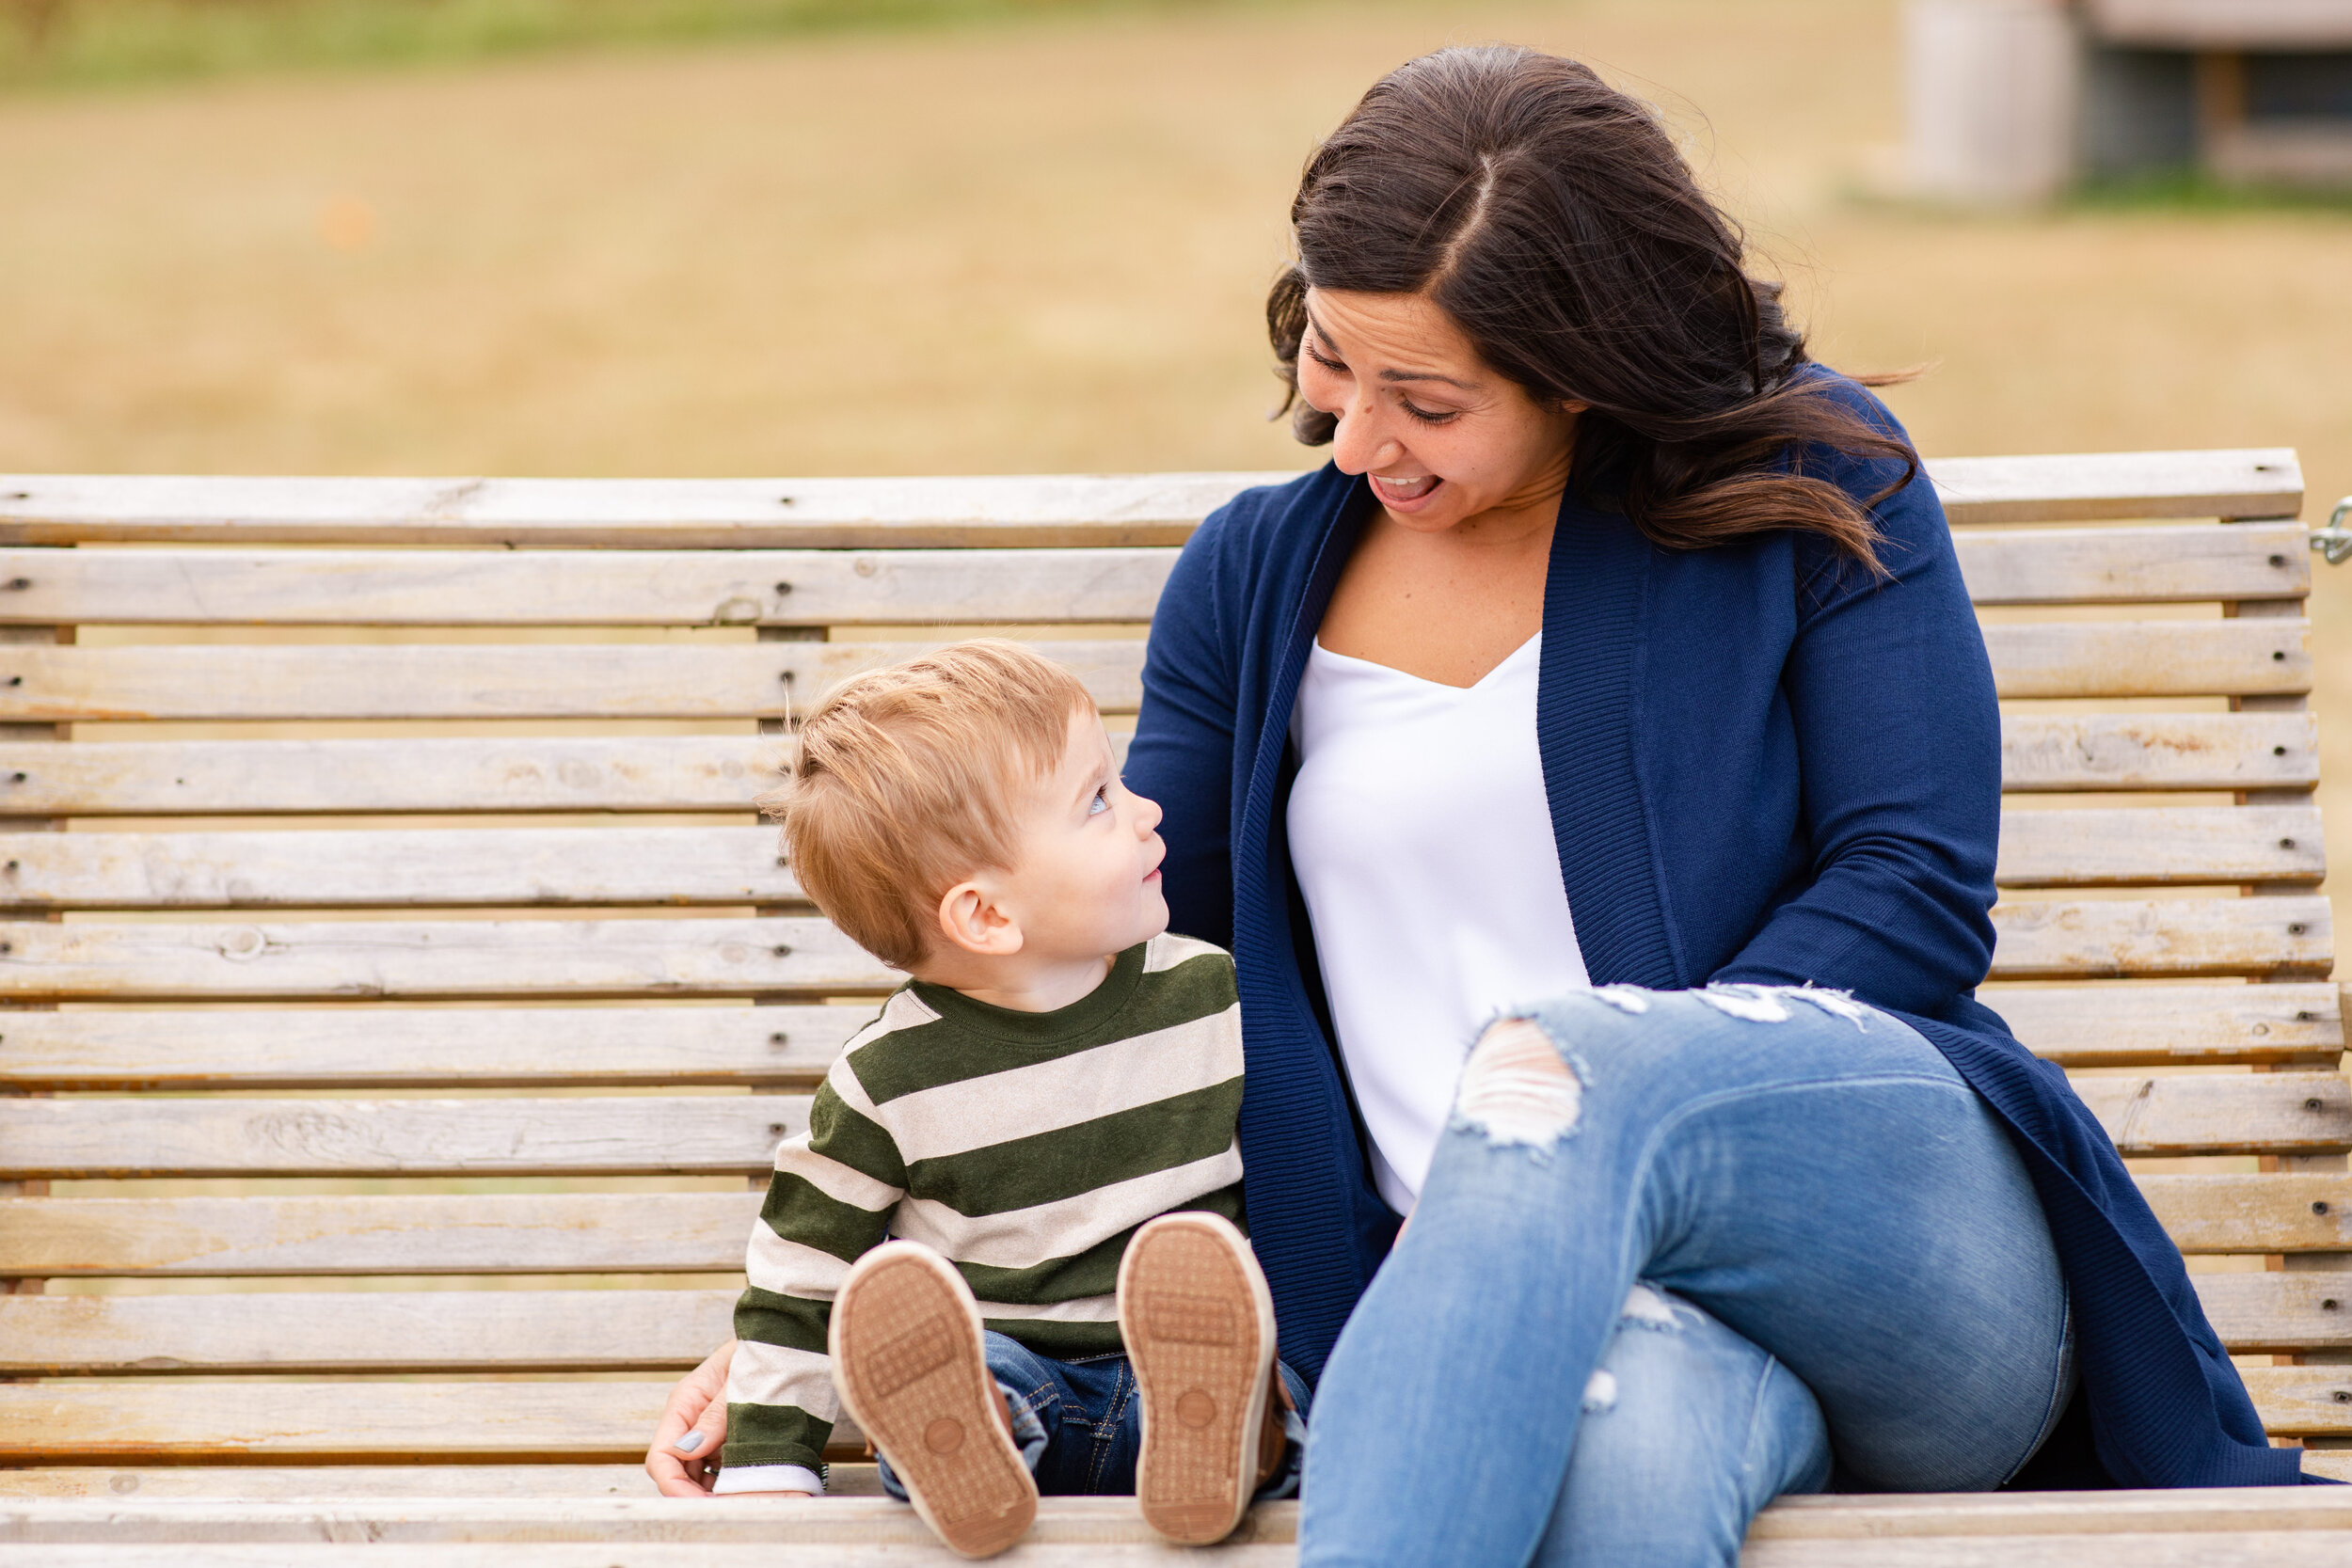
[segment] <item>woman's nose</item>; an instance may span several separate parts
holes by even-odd
[[[1334,459],[1343,471],[1353,473],[1375,472],[1391,466],[1404,454],[1404,446],[1385,430],[1375,406],[1358,402],[1343,411],[1334,439]]]

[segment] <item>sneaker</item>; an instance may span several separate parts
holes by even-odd
[[[1231,1222],[1206,1212],[1177,1212],[1157,1217],[1140,1227],[1127,1248],[1118,1275],[1118,1308],[1125,1348],[1142,1397],[1143,1434],[1137,1472],[1137,1496],[1147,1524],[1163,1538],[1179,1544],[1208,1544],[1223,1539],[1239,1524],[1261,1482],[1276,1339],[1271,1296],[1246,1239]]]
[[[844,1277],[831,1316],[829,1349],[842,1402],[902,1482],[916,1512],[950,1550],[967,1559],[1001,1553],[1021,1538],[1035,1518],[1038,1495],[1034,1480],[1012,1438],[1007,1403],[986,1364],[977,1304],[959,1273],[939,1255],[914,1243],[892,1241],[862,1256]]]

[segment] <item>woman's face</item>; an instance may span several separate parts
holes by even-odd
[[[1298,361],[1299,391],[1305,403],[1338,419],[1332,457],[1343,473],[1371,475],[1375,494],[1399,526],[1433,534],[1489,513],[1535,509],[1548,523],[1567,478],[1579,404],[1544,404],[1485,364],[1452,317],[1423,295],[1310,290],[1305,299],[1309,321]]]

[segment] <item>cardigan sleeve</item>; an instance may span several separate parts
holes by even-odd
[[[1811,848],[1810,880],[1772,912],[1741,950],[1710,980],[1819,985],[1848,990],[1875,1005],[1932,1016],[1985,977],[1994,947],[1991,909],[2000,807],[2000,725],[1990,662],[1934,489],[1922,475],[1875,509],[1888,578],[1878,578],[1808,536],[1796,549],[1797,627],[1780,682],[1793,719],[1799,754],[1802,822]],[[1859,493],[1883,465],[1851,485]]]
[[[1185,545],[1154,610],[1146,654],[1140,712],[1121,776],[1129,788],[1163,808],[1163,887],[1170,911],[1170,930],[1231,949],[1232,942],[1232,807],[1237,703],[1236,653],[1228,643],[1218,579],[1219,553],[1231,505],[1211,516]]]

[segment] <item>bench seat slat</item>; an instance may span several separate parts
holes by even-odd
[[[554,626],[854,625],[1149,621],[1176,556],[1173,547],[1022,550],[427,551],[195,549],[103,550],[0,549],[0,624]],[[2305,532],[2297,523],[2258,525],[1963,532],[1954,541],[1972,598],[1980,603],[2034,604],[2302,598],[2311,585]]]
[[[171,1175],[255,1176],[343,1175],[753,1174],[770,1169],[777,1142],[805,1131],[809,1100],[803,1095],[724,1095],[505,1098],[438,1101],[142,1097],[127,1100],[0,1100],[0,1179],[49,1176],[131,1177]]]
[[[2003,715],[2003,788],[2013,791],[2244,789],[2310,787],[2319,779],[2316,717],[2310,713]],[[0,768],[8,753],[0,750]]]
[[[1295,477],[1277,472],[831,479],[643,480],[0,475],[0,543],[45,545],[95,541],[516,546],[683,548],[1179,545],[1206,515],[1245,487]],[[2304,483],[2292,448],[1931,459],[1925,466],[1953,524],[2185,517],[2292,517],[2300,512]]]
[[[849,1036],[874,1017],[873,1005],[548,1008],[305,1008],[17,1012],[0,1018],[0,1085],[24,1089],[259,1088],[723,1085],[814,1086]]]
[[[752,797],[773,783],[783,751],[775,736],[682,736],[621,738],[557,737],[189,741],[78,741],[69,747],[0,743],[0,816],[188,815],[747,811]],[[2015,791],[2309,788],[2318,778],[2316,719],[2310,713],[2004,715],[2004,788]],[[1123,747],[1128,733],[1114,724],[1114,747]]]
[[[2282,1171],[2255,1174],[2140,1174],[2135,1180],[2166,1229],[2185,1253],[2241,1255],[2306,1252],[2352,1252],[2352,1176],[2337,1173]]]
[[[0,646],[0,721],[403,719],[782,719],[791,704],[806,705],[849,673],[898,660],[931,643],[768,642],[713,646],[600,644],[151,645],[83,647]],[[1140,697],[1141,641],[1070,641],[1042,645],[1078,674],[1103,709],[1132,712]]]
[[[770,905],[806,899],[797,877],[777,862],[778,835],[771,827],[645,828],[0,833],[0,898],[9,905],[44,909],[169,909],[596,905]],[[1998,880],[2009,887],[2317,881],[2325,870],[2318,811],[2309,807],[2012,810],[2002,820]]]
[[[278,924],[17,923],[0,934],[0,1000],[237,998],[350,1000],[551,996],[729,996],[888,990],[904,977],[856,948],[820,917],[320,922]]]
[[[1998,936],[1991,973],[1994,979],[2064,979],[2131,975],[2270,974],[2318,977],[2332,964],[2329,902],[2319,895],[2277,897],[2003,901],[1991,913]]]
[[[2039,1054],[2070,1067],[2122,1067],[2227,1061],[2271,1062],[2336,1054],[2344,1042],[2338,987],[2322,983],[2269,985],[2137,985],[2106,982],[2065,986],[1987,988],[1979,998],[2003,1017],[2020,1040]]]
[[[683,719],[784,718],[789,698],[805,703],[851,672],[899,659],[926,643],[779,642],[719,646],[589,644],[162,645],[61,647],[0,646],[0,721],[402,719]],[[2281,618],[2200,622],[1997,624],[1983,628],[2000,695],[2010,698],[2294,694],[2311,689],[2306,621]],[[1078,673],[1104,710],[1134,711],[1140,698],[1141,641],[1067,641],[1041,645]]]

